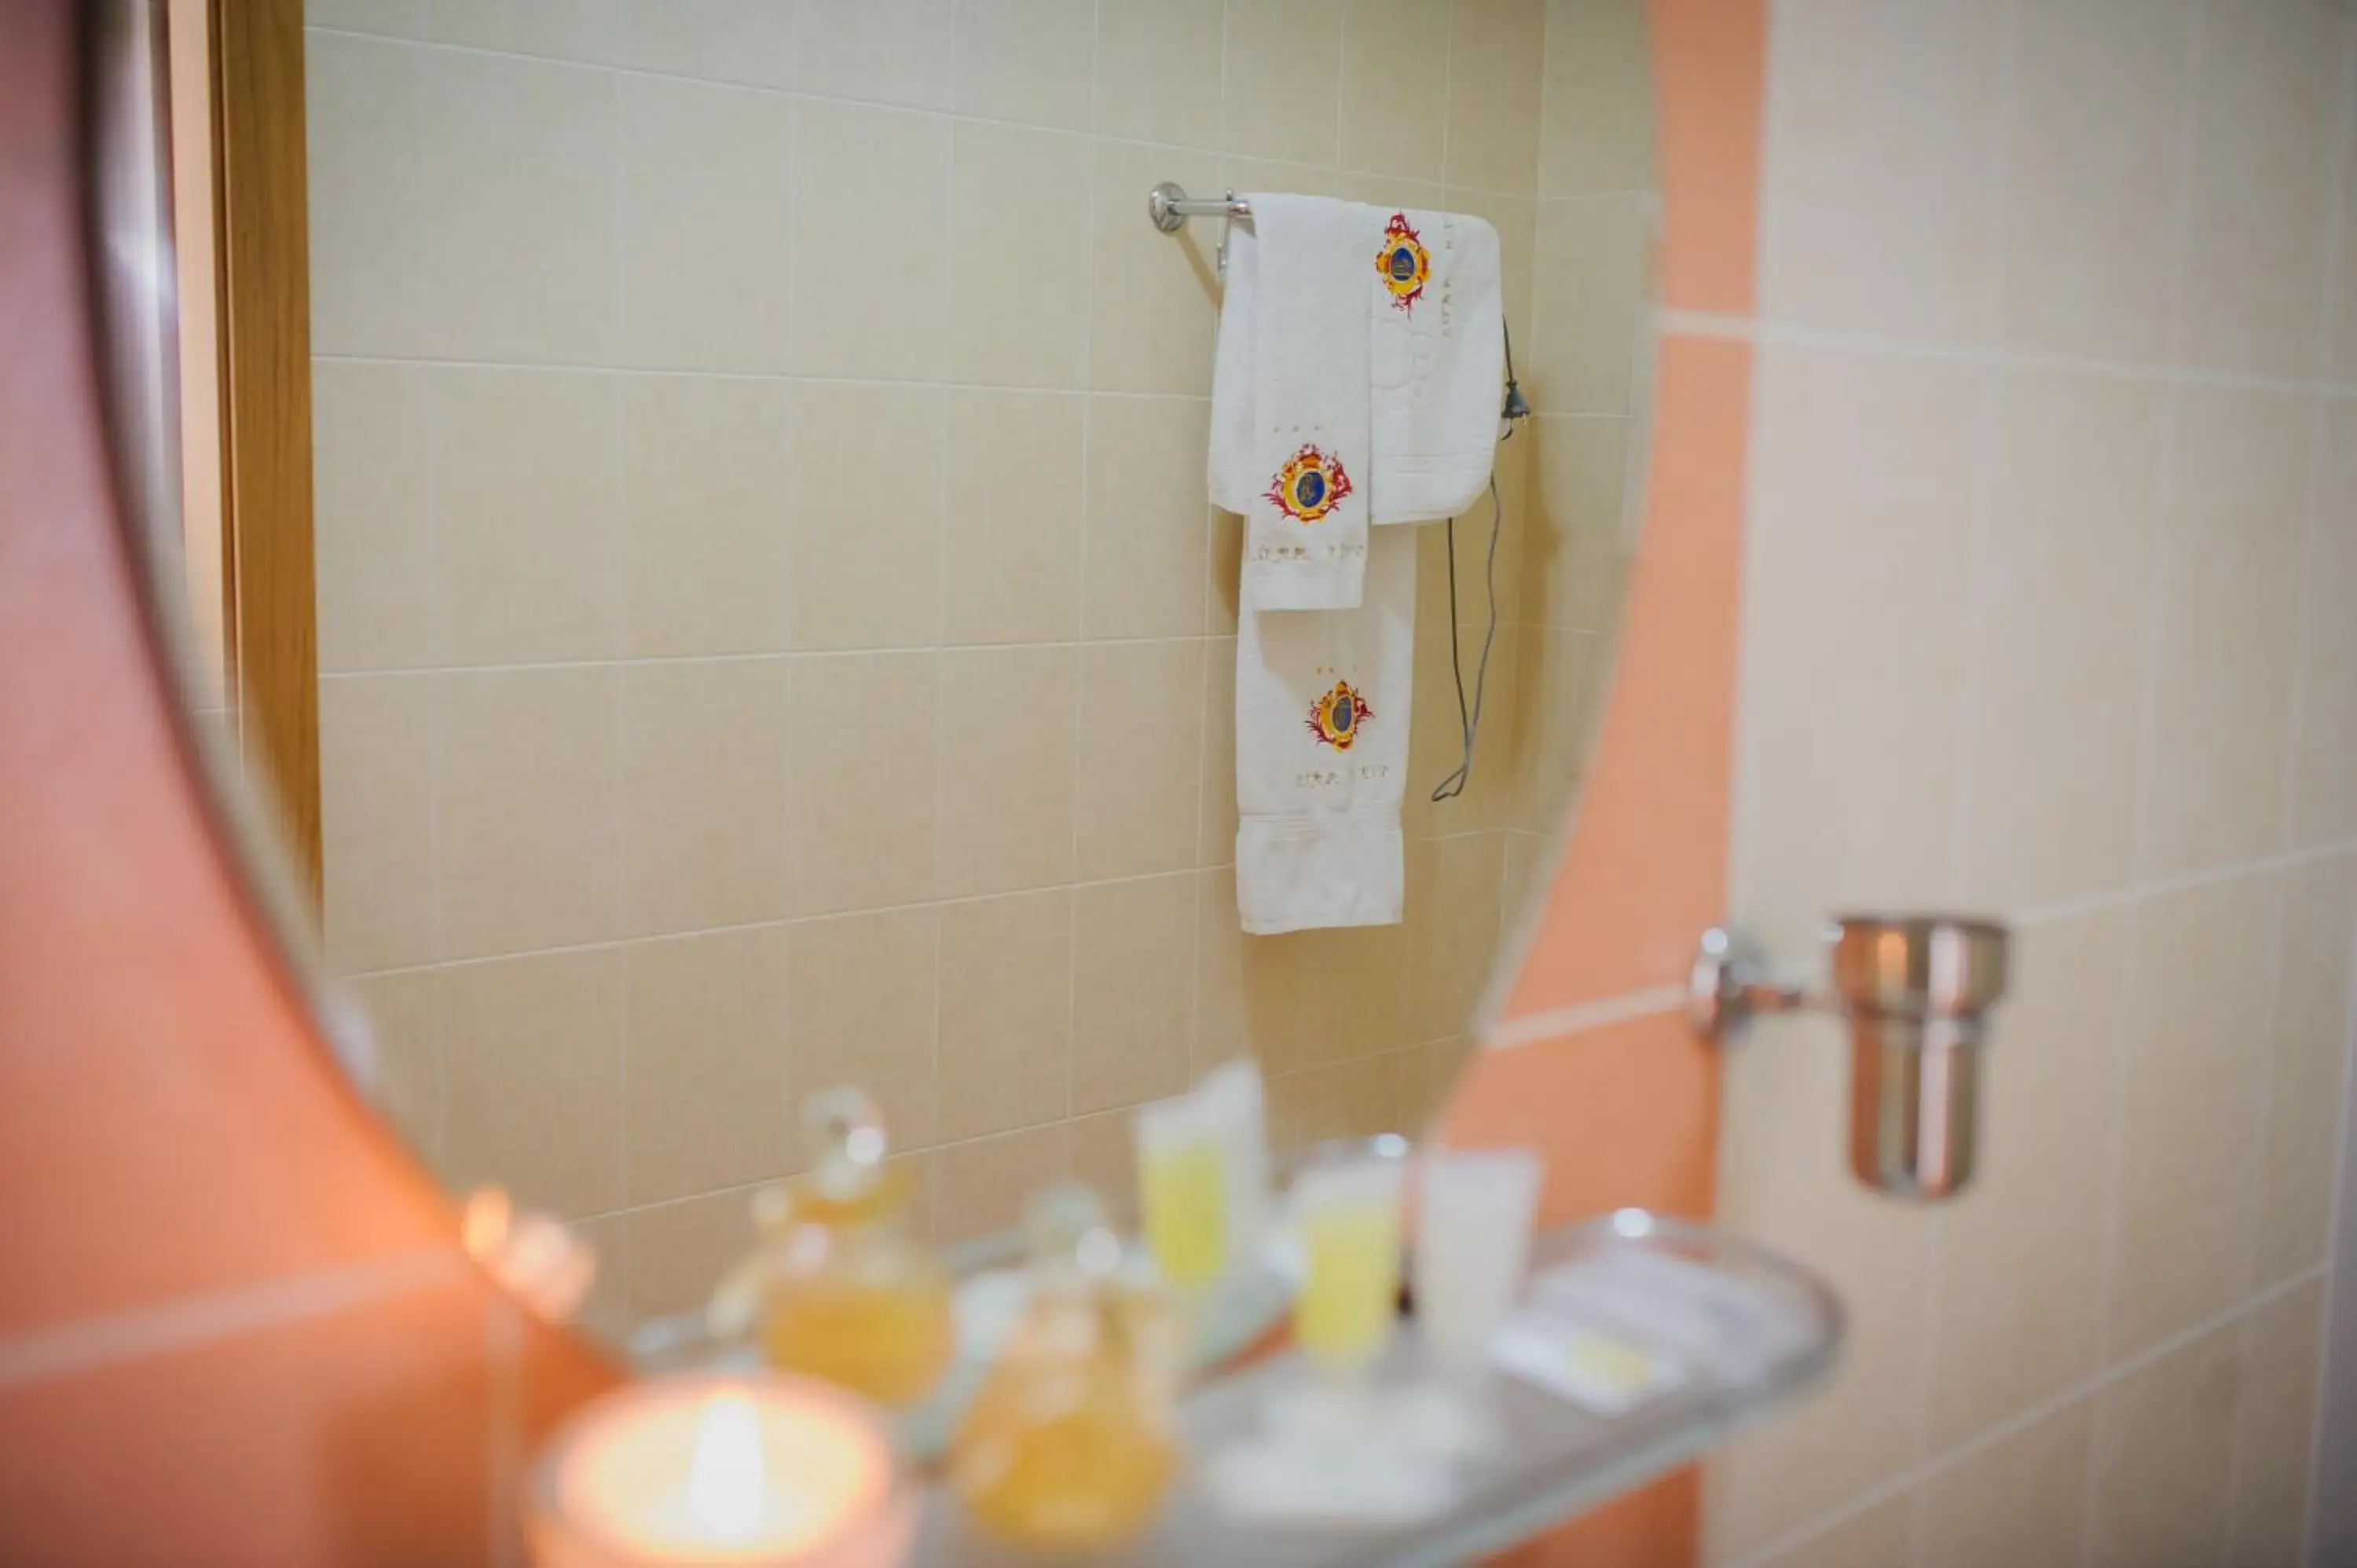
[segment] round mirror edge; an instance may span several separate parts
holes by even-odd
[[[158,196],[154,166],[124,144],[154,111],[129,101],[157,87],[118,50],[163,47],[164,0],[102,0],[81,16],[85,290],[110,515],[102,526],[113,543],[137,642],[134,660],[154,694],[168,745],[169,792],[186,810],[242,924],[236,961],[255,966],[285,1003],[290,1046],[300,1049],[387,1179],[376,1195],[445,1234],[458,1263],[507,1305],[500,1334],[511,1353],[530,1356],[538,1373],[586,1396],[623,1372],[621,1336],[588,1323],[575,1310],[579,1294],[553,1294],[547,1283],[546,1231],[510,1221],[506,1196],[494,1187],[466,1197],[454,1191],[405,1127],[390,1098],[367,1011],[329,961],[316,924],[309,882],[271,784],[246,763],[224,701],[209,704],[208,658],[178,570],[185,504],[178,483],[178,427],[164,441],[130,382],[135,357],[158,349],[133,341],[143,316],[125,285],[176,287],[167,172],[160,188],[166,222],[135,224],[124,246],[124,218]],[[594,1256],[576,1246],[567,1258],[587,1272]],[[124,254],[144,244],[148,261],[125,264]],[[166,295],[159,318],[171,320],[177,301]],[[169,446],[162,463],[141,454]]]
[[[1652,160],[1652,188],[1641,193],[1643,262],[1638,292],[1640,317],[1633,351],[1620,549],[1622,575],[1611,598],[1608,624],[1599,629],[1606,659],[1595,677],[1576,749],[1577,769],[1516,899],[1506,908],[1488,975],[1467,1024],[1473,1053],[1498,1047],[1510,1000],[1530,964],[1583,820],[1587,779],[1600,762],[1601,742],[1620,692],[1632,577],[1641,561],[1652,510],[1654,447],[1659,430],[1660,362],[1667,307],[1661,272],[1664,201],[1657,151]],[[1426,1114],[1437,1124],[1445,1122],[1451,1099],[1462,1089],[1479,1057],[1469,1057],[1448,1092]],[[1655,145],[1659,143],[1660,94],[1651,91]]]
[[[178,413],[177,346],[145,341],[135,289],[145,286],[162,296],[152,328],[178,324],[178,281],[167,124],[156,124],[155,101],[170,88],[151,79],[167,47],[163,0],[104,0],[83,12],[89,280],[92,331],[103,357],[98,381],[112,485],[119,499],[111,523],[138,613],[147,664],[179,759],[187,800],[250,928],[257,955],[296,1013],[339,1091],[351,1095],[431,1190],[457,1200],[393,1114],[368,1015],[328,958],[285,810],[243,757],[229,713],[235,694],[214,695],[208,678],[227,661],[203,645],[188,596],[181,553],[186,520],[178,423],[163,428],[159,413]],[[162,403],[142,398],[131,382],[154,371],[142,361],[153,355],[173,385]]]

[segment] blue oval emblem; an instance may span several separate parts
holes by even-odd
[[[1348,733],[1353,726],[1356,715],[1355,704],[1348,694],[1337,698],[1330,710],[1332,725],[1338,734]]]
[[[1296,481],[1295,497],[1297,504],[1305,510],[1315,509],[1321,502],[1326,491],[1326,482],[1323,474],[1314,469],[1302,473]]]
[[[1414,280],[1416,270],[1416,262],[1413,252],[1405,246],[1399,246],[1391,252],[1390,263],[1390,274],[1394,280],[1404,283]]]

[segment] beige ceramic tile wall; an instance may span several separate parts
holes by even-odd
[[[1712,1560],[1740,1564],[2297,1564],[2301,1547],[2357,898],[2357,358],[2351,355],[2352,18],[2319,0],[1784,0],[1773,5],[1760,320],[1678,324],[1759,339],[1744,620],[1734,910],[1797,959],[1820,917],[1848,905],[1991,908],[2017,925],[2019,976],[1991,1048],[1980,1183],[1953,1205],[1919,1209],[1865,1194],[1844,1171],[1845,1062],[1833,1028],[1792,1024],[1730,1059],[1720,1188],[1725,1220],[1823,1266],[1850,1300],[1853,1342],[1832,1391],[1719,1457],[1709,1484]]]
[[[1525,633],[1518,618],[1522,464],[1555,429],[1509,451],[1501,634],[1481,771],[1464,800],[1410,806],[1410,922],[1403,929],[1246,940],[1232,912],[1234,521],[1210,512],[1200,479],[1215,306],[1209,223],[1166,239],[1142,218],[1151,183],[1295,188],[1480,212],[1499,225],[1535,403],[1564,416],[1562,501],[1609,505],[1610,456],[1628,402],[1629,213],[1556,196],[1625,186],[1628,156],[1583,171],[1539,143],[1542,64],[1564,41],[1541,0],[312,0],[308,40],[328,945],[376,1009],[412,1128],[455,1181],[497,1176],[596,1230],[626,1303],[667,1308],[699,1292],[742,1238],[743,1187],[795,1166],[791,1098],[846,1077],[878,1090],[945,1234],[1011,1219],[1022,1189],[1068,1167],[1120,1185],[1127,1108],[1245,1048],[1272,1071],[1279,1134],[1291,1139],[1394,1125],[1435,1101],[1496,942],[1512,833],[1536,828],[1513,699],[1588,662],[1608,594],[1577,580]],[[1413,776],[1426,789],[1454,762],[1439,544],[1427,551]],[[1558,316],[1531,297],[1543,205],[1555,249],[1606,267]]]

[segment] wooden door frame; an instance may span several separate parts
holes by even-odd
[[[210,0],[205,5],[210,110],[216,364],[220,426],[224,690],[248,768],[274,799],[316,903],[321,878],[320,754],[315,585],[307,238],[307,135],[302,0]]]

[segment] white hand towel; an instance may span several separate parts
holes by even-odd
[[[1321,198],[1270,193],[1251,195],[1252,231],[1232,234],[1214,381],[1213,438],[1209,478],[1212,499],[1247,520],[1243,575],[1248,597],[1266,609],[1348,609],[1360,602],[1368,527],[1371,321],[1365,272],[1382,236],[1382,214],[1373,208]]]
[[[1258,241],[1249,222],[1230,225],[1216,345],[1207,478],[1211,503],[1226,511],[1248,517],[1260,499],[1254,479],[1257,454],[1254,388],[1259,282]]]
[[[1381,524],[1432,521],[1461,515],[1480,496],[1490,480],[1497,442],[1503,379],[1502,295],[1498,236],[1487,220],[1459,214],[1402,210],[1387,213],[1374,259],[1371,338],[1372,428],[1372,522]]]
[[[1241,598],[1236,683],[1238,828],[1236,863],[1239,915],[1246,932],[1271,934],[1307,929],[1398,923],[1404,909],[1404,853],[1400,814],[1405,785],[1411,712],[1416,546],[1412,531],[1385,528],[1369,539],[1362,603],[1353,609],[1308,612],[1268,609],[1257,604],[1249,575]]]

